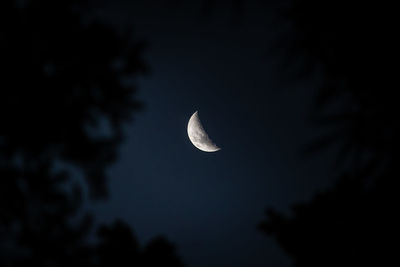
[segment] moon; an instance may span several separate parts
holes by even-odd
[[[220,148],[214,144],[205,131],[201,123],[198,115],[198,111],[196,111],[190,118],[188,123],[187,130],[189,138],[193,145],[197,148],[203,151],[208,152],[215,152],[219,150],[220,150]]]

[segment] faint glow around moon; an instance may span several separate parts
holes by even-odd
[[[191,117],[189,120],[187,128],[188,135],[190,140],[194,146],[203,151],[208,152],[215,152],[221,149],[213,143],[211,139],[210,139],[202,126],[198,115],[198,111],[196,111]]]

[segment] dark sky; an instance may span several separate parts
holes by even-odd
[[[257,230],[257,225],[264,217],[265,207],[274,207],[284,212],[294,202],[306,200],[329,183],[329,154],[307,159],[300,150],[319,133],[307,119],[308,111],[317,83],[311,80],[300,83],[290,83],[287,74],[277,71],[281,56],[272,47],[283,24],[273,23],[274,11],[256,1],[246,5],[238,21],[234,20],[229,5],[216,7],[207,17],[202,11],[201,1],[174,4],[163,1],[115,1],[105,4],[99,4],[94,13],[118,27],[133,26],[135,37],[148,42],[144,58],[151,69],[150,73],[137,82],[139,90],[138,97],[146,107],[126,129],[126,140],[120,148],[120,159],[109,171],[110,199],[92,206],[99,222],[111,222],[116,216],[131,224],[142,243],[157,235],[164,235],[177,246],[178,252],[188,266],[289,266],[290,261],[274,242]],[[205,153],[195,148],[189,141],[186,131],[188,119],[197,110],[207,133],[222,150],[215,153]]]

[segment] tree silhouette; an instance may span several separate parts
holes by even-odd
[[[398,195],[395,184],[399,176],[398,160],[399,142],[399,129],[396,108],[398,101],[395,97],[396,93],[393,88],[397,82],[391,64],[391,58],[394,53],[393,38],[391,33],[394,29],[392,22],[393,17],[388,6],[371,2],[360,5],[354,2],[338,1],[303,1],[291,0],[289,7],[283,14],[293,25],[285,41],[289,40],[287,48],[292,55],[302,57],[305,63],[300,71],[304,75],[320,67],[323,74],[323,82],[311,113],[313,121],[321,127],[329,126],[334,131],[310,144],[307,151],[314,153],[331,145],[342,146],[336,160],[343,172],[333,173],[338,179],[334,187],[316,195],[310,202],[293,205],[292,215],[288,216],[271,209],[267,210],[267,219],[260,224],[260,229],[275,238],[280,245],[292,258],[295,266],[361,266],[365,265],[380,266],[392,264],[396,261],[393,243],[396,239],[397,220],[395,214]]]
[[[146,70],[146,65],[140,57],[144,44],[131,39],[131,32],[118,32],[111,27],[100,22],[88,20],[84,13],[89,4],[85,1],[71,0],[52,1],[48,0],[15,1],[6,0],[1,3],[0,14],[1,21],[0,39],[1,71],[0,114],[0,266],[124,266],[132,262],[137,266],[148,266],[153,261],[164,260],[164,265],[183,266],[174,253],[173,246],[166,241],[155,240],[142,250],[127,225],[117,221],[113,226],[103,226],[98,231],[99,243],[88,243],[88,237],[93,229],[91,215],[79,216],[82,199],[82,190],[73,173],[78,171],[87,183],[92,198],[107,197],[105,170],[116,160],[117,148],[123,137],[122,126],[143,106],[135,97],[136,88],[132,80]]]
[[[174,253],[174,247],[166,240],[162,237],[155,238],[142,250],[140,249],[138,244],[129,227],[117,220],[112,226],[103,226],[98,231],[98,235],[101,240],[97,248],[97,251],[99,266],[161,266],[166,265],[179,267],[183,265],[178,257]]]

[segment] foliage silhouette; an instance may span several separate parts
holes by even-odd
[[[391,34],[394,28],[390,21],[393,17],[388,8],[371,2],[361,5],[353,2],[337,1],[322,1],[310,0],[306,1],[290,0],[288,7],[283,14],[291,22],[293,27],[285,41],[290,41],[286,48],[295,59],[298,55],[304,59],[301,77],[319,68],[323,74],[323,82],[311,113],[313,121],[321,127],[330,126],[333,132],[317,140],[308,147],[307,151],[315,153],[329,145],[343,146],[336,159],[344,171],[333,173],[335,177],[339,176],[334,187],[316,195],[310,202],[293,205],[292,216],[286,216],[272,209],[267,210],[267,218],[259,225],[262,231],[274,237],[280,245],[292,258],[295,266],[361,266],[365,265],[378,266],[393,264],[396,255],[393,245],[398,221],[395,216],[396,204],[399,200],[395,182],[399,176],[398,160],[399,142],[399,132],[396,108],[397,104],[394,75],[390,59],[395,52]]]
[[[174,251],[173,246],[164,239],[156,239],[142,250],[128,226],[121,222],[108,226],[102,226],[98,231],[99,242],[87,242],[94,227],[90,214],[81,217],[82,189],[73,172],[77,170],[87,183],[92,198],[103,198],[107,196],[106,179],[106,170],[116,159],[117,148],[123,138],[122,125],[143,107],[135,96],[136,89],[131,80],[147,70],[140,56],[145,44],[131,40],[132,33],[128,32],[119,33],[111,27],[100,22],[90,21],[83,15],[89,7],[87,1],[67,0],[54,1],[46,0],[16,1],[6,0],[1,3],[0,14],[1,22],[0,38],[1,72],[2,82],[0,96],[0,266],[150,266],[155,261],[163,260],[164,265],[183,266]]]
[[[174,247],[166,240],[162,237],[155,238],[142,250],[140,249],[138,244],[129,227],[118,221],[111,226],[103,226],[98,231],[98,235],[101,239],[99,246],[97,247],[97,251],[99,266],[161,266],[165,265],[170,266],[184,266],[178,257],[174,253]]]

